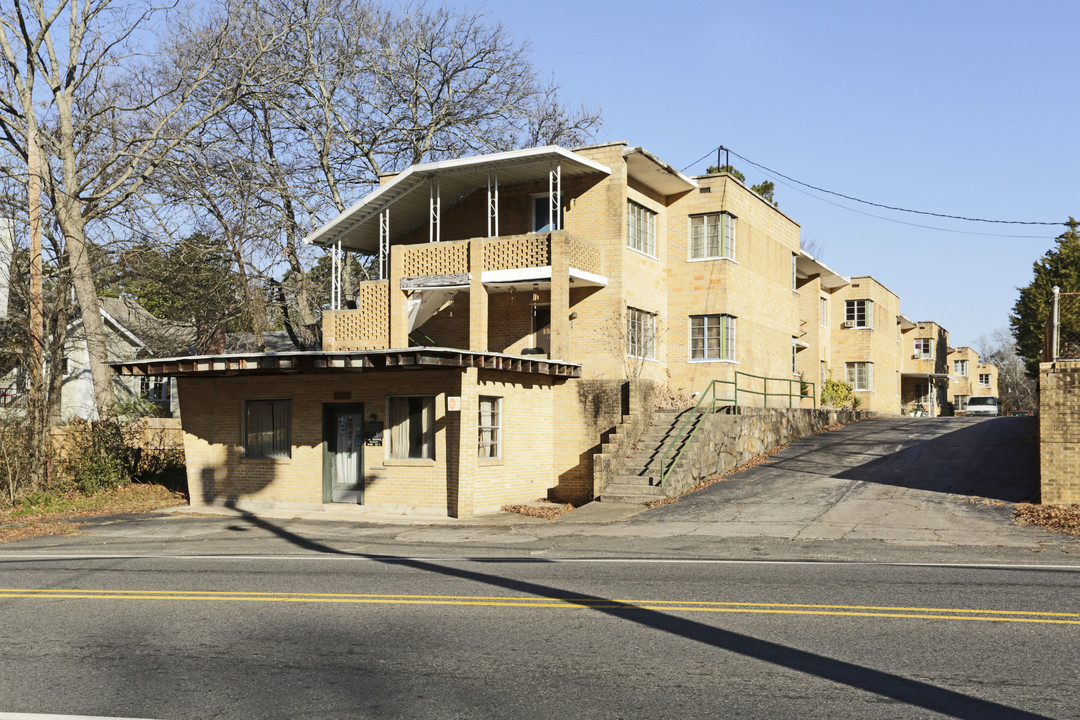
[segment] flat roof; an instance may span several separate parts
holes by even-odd
[[[277,375],[306,373],[375,372],[425,369],[462,369],[471,367],[567,378],[581,377],[581,365],[539,356],[523,356],[437,347],[411,347],[402,349],[352,351],[301,351],[270,353],[252,353],[155,358],[109,363],[115,373],[122,376],[185,377],[222,377],[238,375]]]

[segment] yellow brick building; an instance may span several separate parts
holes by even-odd
[[[963,346],[950,350],[948,357],[948,370],[950,377],[948,395],[954,414],[961,415],[965,413],[968,400],[972,397],[983,396],[999,397],[998,380],[998,368],[992,364],[981,362],[978,353],[970,347]]]
[[[422,164],[383,178],[379,188],[306,238],[333,253],[335,280],[344,251],[375,255],[381,278],[359,284],[352,297],[335,281],[332,308],[323,314],[323,351],[256,356],[195,357],[121,364],[120,373],[177,376],[192,503],[307,505],[342,502],[404,512],[435,512],[460,517],[542,497],[581,503],[594,497],[592,457],[627,410],[625,382],[645,378],[690,398],[716,380],[728,397],[739,387],[739,404],[808,407],[818,400],[822,364],[866,380],[858,391],[865,409],[899,412],[899,299],[870,277],[846,279],[800,250],[798,224],[727,173],[687,177],[644,149],[619,142],[574,149],[544,147]]]

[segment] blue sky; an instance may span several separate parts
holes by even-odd
[[[562,85],[564,101],[601,108],[606,124],[596,140],[625,140],[643,146],[689,174],[704,172],[721,144],[756,163],[812,185],[883,204],[952,215],[1005,220],[1061,222],[1080,212],[1075,171],[1080,165],[1077,80],[1080,55],[1073,33],[1080,24],[1080,3],[1069,1],[891,2],[731,2],[723,1],[607,2],[548,0],[542,3],[495,2],[479,5],[531,46],[534,65]],[[802,188],[732,157],[751,185],[772,178],[781,209],[801,225],[803,236],[823,248],[818,257],[843,275],[872,275],[901,297],[901,311],[913,320],[936,320],[950,331],[952,346],[974,344],[979,336],[1005,326],[1019,287],[1031,281],[1033,264],[1065,228],[962,222],[881,210]]]

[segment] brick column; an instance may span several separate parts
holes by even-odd
[[[460,411],[456,414],[458,418],[448,418],[452,423],[455,419],[458,425],[457,482],[456,503],[454,507],[454,516],[460,518],[472,517],[475,509],[475,486],[478,463],[478,424],[479,404],[478,368],[467,368],[461,375],[460,398]]]
[[[550,357],[554,359],[570,360],[570,324],[569,315],[570,311],[569,240],[565,230],[549,234],[552,273],[550,297],[551,333]]]
[[[390,246],[390,263],[388,283],[389,309],[389,348],[398,349],[407,348],[409,344],[408,333],[408,315],[407,296],[401,289],[401,282],[404,272],[404,246]]]
[[[469,262],[470,280],[469,303],[469,350],[476,352],[487,352],[489,348],[488,339],[488,296],[486,288],[482,285],[482,276],[484,265],[484,253],[485,241],[477,239],[469,242]]]

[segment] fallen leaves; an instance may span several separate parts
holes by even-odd
[[[1075,536],[1080,536],[1080,505],[1040,505],[1028,503],[1018,503],[1014,509],[1014,518],[1017,523],[1024,525],[1033,525]]]
[[[544,501],[539,501],[535,504],[504,505],[501,509],[502,511],[515,513],[526,516],[544,519],[553,519],[574,509],[573,504],[555,504]]]

